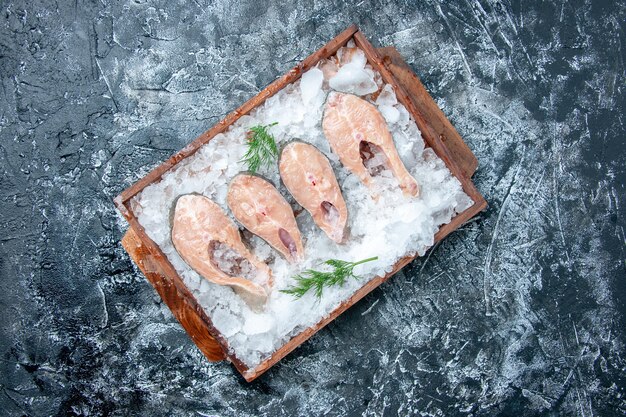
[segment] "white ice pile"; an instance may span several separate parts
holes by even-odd
[[[433,243],[433,238],[440,225],[448,223],[454,215],[468,208],[473,203],[462,190],[460,184],[431,149],[425,149],[421,134],[405,108],[397,101],[392,87],[383,83],[358,49],[345,48],[339,51],[332,72],[323,67],[324,63],[304,74],[300,80],[286,87],[248,115],[241,117],[227,132],[220,134],[163,176],[162,181],[146,188],[132,200],[132,208],[148,234],[161,248],[220,332],[227,339],[231,352],[252,369],[295,335],[320,321],[374,276],[387,274],[398,259],[409,254],[423,254]],[[305,246],[306,258],[302,264],[293,267],[258,237],[244,233],[255,254],[268,262],[274,276],[274,287],[262,312],[253,312],[231,288],[209,283],[189,267],[176,252],[170,239],[170,213],[175,199],[182,194],[200,193],[214,200],[228,212],[226,202],[227,185],[234,176],[245,168],[240,161],[245,152],[245,133],[251,126],[279,122],[270,130],[280,146],[296,138],[313,144],[329,157],[343,192],[349,211],[349,239],[345,245],[336,245],[316,226],[307,212],[303,210],[297,218]],[[387,170],[375,179],[380,189],[378,201],[374,200],[360,181],[341,166],[336,155],[332,154],[320,126],[325,99],[331,88],[354,92],[375,103],[388,122],[401,159],[421,186],[419,198],[409,198],[403,195]],[[318,301],[311,292],[299,300],[278,291],[295,283],[292,276],[307,268],[319,268],[320,263],[331,258],[354,261],[377,255],[379,260],[360,265],[354,270],[363,279],[348,281],[344,287],[325,289],[322,299]],[[285,197],[295,206],[292,198],[280,183],[276,166],[259,172],[274,183]],[[369,94],[381,87],[382,91],[374,101]]]
[[[375,80],[375,74],[373,69],[368,64],[364,52],[356,48],[344,48],[338,54],[338,61],[340,62],[345,59],[349,61],[340,67],[335,75],[329,79],[329,84],[331,88],[337,91],[359,95],[360,96],[373,93],[378,90],[378,86]],[[347,58],[341,55],[350,56]]]
[[[391,85],[385,85],[383,89],[377,98],[375,103],[383,116],[386,120],[388,124],[392,124],[397,123],[400,119],[401,114],[399,109],[397,107],[397,100],[395,94]],[[408,111],[405,115],[408,116]]]

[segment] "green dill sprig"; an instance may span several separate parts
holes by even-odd
[[[251,127],[247,134],[246,138],[248,143],[248,149],[242,160],[240,162],[247,164],[249,172],[256,173],[259,168],[264,165],[268,165],[277,158],[278,154],[277,146],[274,137],[268,133],[267,129],[277,124],[277,121],[268,125],[259,125]]]
[[[356,279],[361,277],[354,274],[353,270],[357,265],[376,260],[379,258],[377,256],[355,262],[351,262],[335,259],[329,259],[323,263],[330,266],[334,269],[330,271],[320,271],[309,269],[294,277],[297,282],[297,286],[292,286],[286,289],[280,290],[281,292],[292,295],[298,299],[305,295],[311,289],[313,289],[317,297],[321,298],[323,292],[323,288],[337,285],[342,286],[348,278],[352,277]]]

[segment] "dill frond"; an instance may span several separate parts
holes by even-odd
[[[249,171],[255,174],[259,168],[264,165],[268,165],[277,158],[278,154],[277,146],[274,137],[268,133],[268,128],[269,128],[277,124],[277,121],[268,125],[259,125],[251,127],[247,134],[246,138],[248,143],[248,148],[246,153],[240,162],[246,164]]]
[[[292,295],[297,298],[303,297],[309,290],[313,290],[318,299],[322,297],[324,287],[341,286],[351,277],[357,279],[361,277],[356,275],[352,272],[357,265],[376,260],[379,257],[372,257],[355,262],[351,262],[335,259],[331,259],[324,262],[324,264],[334,268],[329,271],[320,271],[309,269],[294,277],[297,282],[297,286],[292,286],[286,289],[280,290],[281,292]]]

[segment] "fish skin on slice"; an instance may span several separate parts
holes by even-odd
[[[171,238],[173,245],[183,260],[204,278],[213,283],[232,287],[249,305],[257,307],[265,302],[273,284],[273,278],[270,268],[249,251],[242,241],[239,229],[218,204],[204,196],[196,194],[187,194],[178,198],[173,212]],[[233,265],[234,270],[226,271],[221,269],[219,260],[214,257],[217,248],[223,250],[230,250],[230,255],[238,257],[240,262],[239,266]],[[249,274],[254,273],[253,280],[244,277],[241,273],[246,266]]]
[[[354,95],[335,92],[331,92],[328,96],[324,111],[322,125],[323,131],[334,153],[338,155],[343,165],[350,171],[357,175],[366,186],[372,187],[372,176],[364,164],[364,155],[380,150],[386,158],[386,163],[398,182],[399,186],[406,195],[419,196],[419,186],[416,180],[409,173],[400,159],[391,135],[384,118],[374,105]]]
[[[236,219],[251,232],[262,238],[285,257],[289,261],[293,263],[303,259],[304,251],[300,233],[291,206],[271,183],[257,175],[245,173],[240,173],[231,180],[228,191],[227,200],[228,205]]]
[[[281,178],[286,187],[298,203],[308,211],[317,225],[325,232],[328,237],[337,243],[341,243],[344,239],[348,213],[346,205],[332,168],[326,156],[313,145],[299,141],[293,141],[284,147],[280,155],[279,168]]]

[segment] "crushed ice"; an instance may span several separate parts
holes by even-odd
[[[354,48],[345,48],[341,51],[353,50],[350,61],[340,67],[336,74],[328,81],[331,88],[337,91],[359,95],[360,96],[373,93],[378,90],[378,86],[375,81],[374,72],[369,65],[366,65],[366,58],[362,50]]]
[[[249,367],[254,367],[295,335],[318,322],[372,278],[390,272],[394,263],[408,254],[422,255],[432,245],[439,226],[449,222],[453,216],[469,207],[473,203],[462,190],[459,182],[430,148],[425,149],[421,134],[405,108],[397,101],[391,85],[383,85],[379,75],[366,62],[363,52],[351,44],[339,50],[336,56],[304,74],[300,80],[286,87],[250,113],[240,118],[227,132],[220,134],[163,176],[161,181],[146,188],[132,200],[132,208],[148,234],[160,247],[217,328],[228,341],[230,350]],[[245,152],[245,133],[252,125],[278,123],[270,129],[280,146],[296,138],[313,144],[329,157],[347,203],[349,238],[345,245],[336,245],[314,223],[308,212],[302,211],[297,217],[305,248],[305,260],[298,266],[290,265],[258,237],[244,233],[245,239],[259,258],[267,262],[274,274],[274,286],[263,312],[255,312],[230,288],[211,283],[201,277],[180,258],[170,240],[170,210],[177,196],[194,192],[211,198],[227,210],[226,197],[228,182],[239,172],[245,169],[239,162]],[[359,180],[340,165],[337,156],[332,154],[321,129],[321,118],[325,99],[331,88],[360,95],[373,102],[369,94],[381,88],[375,103],[388,122],[400,157],[421,187],[420,198],[405,198],[389,171],[381,171],[374,181],[380,189],[378,200],[374,201]],[[331,258],[354,261],[378,255],[379,261],[359,265],[354,271],[363,279],[349,281],[342,287],[325,290],[323,298],[318,301],[311,293],[298,300],[278,290],[293,284],[292,276],[307,268],[318,268],[320,263]],[[277,167],[261,170],[261,174],[278,186],[280,192],[295,206],[295,202],[280,182]],[[232,254],[223,251],[218,256],[223,268],[244,268]],[[382,162],[376,159],[372,163],[378,166]]]

